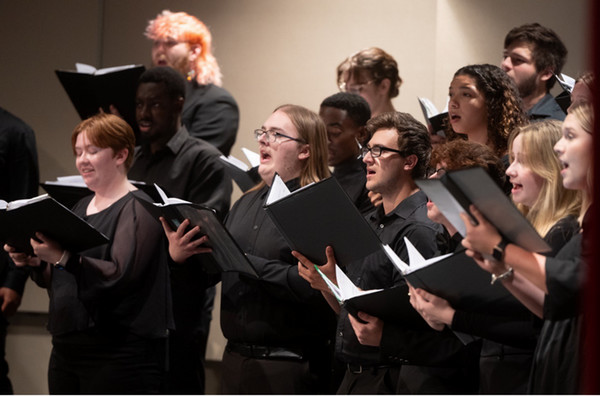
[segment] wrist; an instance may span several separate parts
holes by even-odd
[[[496,261],[500,262],[504,261],[505,251],[507,245],[508,245],[509,241],[505,238],[503,236],[499,236],[499,240],[495,245],[493,248],[492,252],[492,256]]]
[[[64,250],[59,260],[54,263],[54,267],[61,269],[63,269],[66,265],[71,255],[69,251],[68,250]]]
[[[493,286],[497,281],[501,281],[503,282],[506,280],[512,279],[513,275],[514,275],[514,271],[512,267],[509,267],[505,272],[498,274],[493,273],[491,276],[491,282],[490,282]]]

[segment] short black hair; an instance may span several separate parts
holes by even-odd
[[[383,129],[395,129],[398,135],[398,148],[402,156],[416,155],[417,159],[417,163],[412,170],[411,175],[413,179],[418,179],[426,176],[426,171],[429,165],[432,148],[429,132],[425,126],[408,113],[396,112],[386,112],[374,117],[367,122],[366,129],[368,134],[371,138],[376,131]]]
[[[156,66],[158,67],[153,67],[143,72],[139,78],[138,82],[138,86],[144,83],[163,83],[167,89],[168,94],[172,99],[185,98],[185,81],[182,75],[171,67],[165,66]]]
[[[345,92],[339,92],[324,99],[320,106],[323,107],[330,107],[346,111],[348,116],[354,121],[356,125],[360,127],[365,126],[367,122],[371,117],[371,111],[368,103],[364,98],[359,95]]]
[[[529,23],[514,28],[505,36],[504,47],[506,49],[515,42],[522,42],[533,45],[532,53],[537,72],[541,72],[549,67],[555,75],[560,75],[567,58],[568,50],[557,34],[553,30],[543,26],[538,23]],[[550,78],[546,83],[547,90],[550,90],[556,82],[555,78]]]

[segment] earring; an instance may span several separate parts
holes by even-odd
[[[188,81],[192,81],[194,78],[196,73],[194,69],[191,69],[187,74],[187,79]]]

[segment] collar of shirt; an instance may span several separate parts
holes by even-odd
[[[166,150],[170,151],[174,156],[180,151],[186,140],[190,138],[189,132],[187,130],[185,126],[181,126],[179,130],[171,137],[167,143],[164,148],[155,153],[154,155],[165,152]],[[145,155],[151,156],[150,144],[146,142],[142,146],[142,150]]]
[[[535,119],[553,118],[561,120],[564,119],[565,114],[559,105],[551,94],[549,92],[537,102],[527,113],[530,119],[537,120]],[[559,114],[563,118],[558,118]]]
[[[386,223],[396,217],[405,220],[419,207],[427,203],[427,196],[420,190],[405,199],[393,210],[387,215],[384,212],[382,204],[370,215],[370,219],[375,223]]]

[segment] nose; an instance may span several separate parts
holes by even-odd
[[[506,56],[501,63],[501,68],[506,72],[512,69],[512,65],[511,60],[509,56]]]
[[[511,163],[506,170],[505,173],[509,178],[512,177],[514,177],[516,174],[515,165],[514,167],[514,162],[511,162]]]
[[[559,139],[554,146],[554,151],[560,156],[563,152],[563,138]]]
[[[373,158],[371,152],[372,151],[367,151],[367,153],[363,155],[362,160],[365,164],[369,164],[373,163]]]

